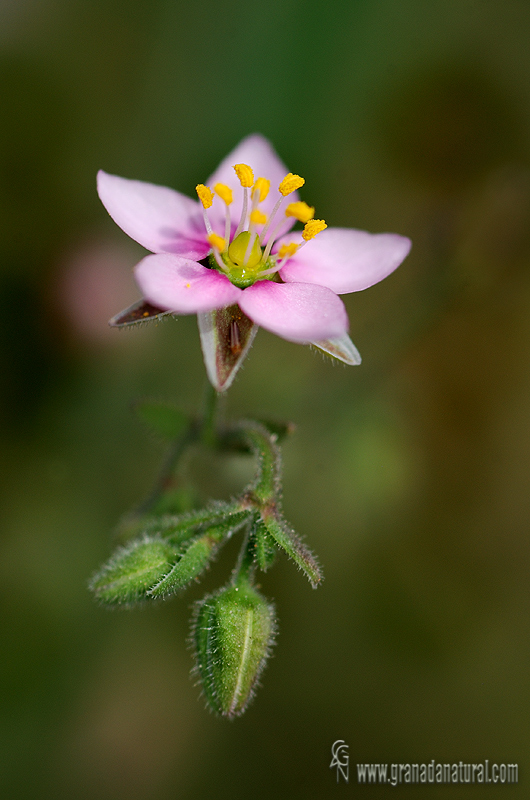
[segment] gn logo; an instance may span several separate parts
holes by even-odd
[[[345,744],[344,740],[338,740],[333,743],[331,750],[332,754],[332,759],[330,764],[330,768],[336,768],[337,774],[337,784],[339,781],[340,774],[347,784],[348,783],[349,777],[349,746]]]

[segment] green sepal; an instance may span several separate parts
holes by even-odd
[[[150,534],[157,534],[175,544],[179,544],[188,540],[200,532],[204,532],[209,528],[226,523],[230,526],[234,526],[247,519],[250,515],[250,510],[243,508],[240,502],[234,502],[230,503],[219,501],[205,508],[191,511],[181,515],[169,515],[151,519],[146,524],[146,532]]]
[[[167,597],[178,592],[195,580],[205,571],[221,546],[226,541],[241,527],[248,521],[249,512],[242,512],[238,515],[234,515],[220,524],[209,529],[184,545],[177,560],[167,574],[163,576],[159,582],[149,590],[148,595],[153,598]]]
[[[262,519],[258,516],[252,526],[249,545],[253,548],[254,561],[260,570],[266,572],[274,563],[277,553],[277,548],[274,539],[270,536]]]
[[[311,583],[313,588],[317,588],[323,577],[321,570],[315,557],[299,537],[287,524],[276,509],[269,509],[262,512],[262,519],[268,533],[280,548],[284,550],[289,557],[293,559],[298,566],[302,569]]]
[[[122,327],[136,325],[141,325],[151,321],[158,321],[171,313],[154,305],[143,299],[141,299],[113,317],[109,321],[110,327]]]
[[[146,599],[148,591],[162,579],[172,567],[179,551],[178,547],[158,536],[147,536],[135,541],[125,547],[120,547],[106,564],[95,574],[90,583],[90,588],[101,602],[111,605],[132,605]]]
[[[225,392],[232,383],[251,346],[257,332],[258,328],[243,312],[236,304],[227,307],[206,312],[201,312],[197,315],[202,351],[207,372],[210,382],[217,392]]]
[[[272,646],[276,629],[274,607],[246,581],[224,588],[197,604],[194,619],[193,635],[196,655],[196,666],[208,705],[216,713],[229,718],[235,717],[243,713],[252,697],[258,679],[264,667]]]
[[[165,439],[170,441],[175,439],[182,435],[191,423],[189,415],[177,408],[169,404],[163,402],[151,400],[142,400],[134,404],[134,409],[140,419],[149,427],[151,431]]]

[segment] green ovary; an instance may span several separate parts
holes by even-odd
[[[231,282],[240,288],[247,288],[260,279],[260,273],[269,268],[274,266],[274,260],[269,257],[266,262],[262,261],[263,252],[259,242],[259,236],[248,231],[242,231],[230,244],[227,252],[222,253],[221,257],[226,267],[226,273]],[[251,235],[254,240],[249,253],[245,260]],[[217,269],[219,267],[210,256],[211,265]],[[269,279],[274,276],[263,276],[263,279]]]
[[[259,242],[259,237],[255,234],[248,231],[242,232],[233,240],[228,249],[228,254],[229,258],[236,266],[244,268],[250,272],[260,263],[262,256],[262,251]],[[254,240],[252,248],[246,260],[245,257],[248,247],[251,235]]]

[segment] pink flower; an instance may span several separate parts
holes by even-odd
[[[197,185],[198,202],[168,188],[98,172],[98,194],[112,218],[129,236],[154,253],[144,258],[134,269],[144,300],[111,320],[111,324],[122,324],[162,314],[198,314],[201,343],[209,378],[218,391],[227,390],[248,350],[259,325],[292,342],[312,344],[348,364],[360,364],[360,356],[348,336],[348,318],[339,294],[362,290],[385,278],[401,263],[410,250],[410,240],[396,234],[372,234],[352,229],[328,228],[323,220],[314,220],[314,210],[299,200],[297,190],[305,180],[288,172],[267,140],[257,134],[245,138],[222,163],[206,184]],[[302,232],[289,232],[297,220],[305,224]]]

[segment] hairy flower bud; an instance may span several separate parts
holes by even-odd
[[[112,558],[92,579],[90,587],[98,600],[111,605],[125,604],[129,605],[145,599],[149,590],[161,580],[170,570],[177,556],[179,548],[156,536],[146,536],[129,545],[118,549]]]
[[[266,599],[245,581],[236,585],[231,585],[206,598],[197,605],[194,623],[194,636],[198,671],[208,704],[217,713],[230,718],[240,715],[245,709],[253,694],[253,689],[268,657],[275,633],[275,617],[274,608]]]

